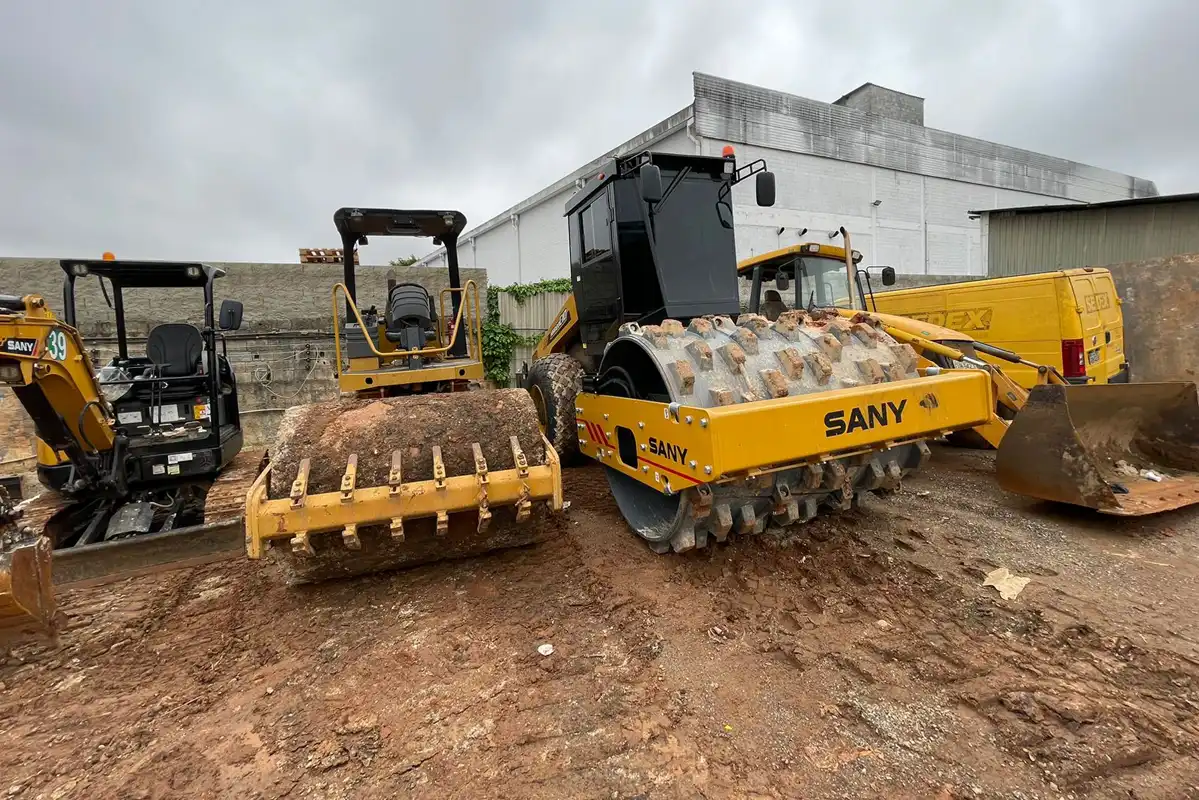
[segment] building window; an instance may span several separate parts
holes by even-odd
[[[607,197],[605,193],[591,203],[581,214],[582,222],[583,260],[588,261],[594,258],[605,254],[611,250],[611,243]]]

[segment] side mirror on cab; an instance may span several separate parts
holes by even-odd
[[[640,166],[638,173],[642,200],[651,205],[662,201],[663,195],[661,173],[658,166],[647,163]]]
[[[223,331],[237,331],[241,326],[244,308],[242,303],[238,301],[230,299],[226,299],[221,302],[218,323],[219,329]]]
[[[881,270],[881,281],[883,286],[893,286],[896,282],[896,273],[893,267],[889,266],[884,266]]]
[[[773,206],[775,202],[775,175],[771,172],[765,171],[757,174],[755,187],[756,191],[756,202],[758,206],[769,207]]]

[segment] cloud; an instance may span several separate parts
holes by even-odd
[[[1199,27],[1199,6],[1184,2],[1011,2],[988,4],[925,0],[900,4],[854,0],[810,6],[772,0],[741,6],[709,0],[575,4],[535,0],[402,4],[381,0],[179,4],[126,0],[0,4],[0,176],[0,253],[27,256],[95,255],[110,249],[122,257],[292,261],[298,247],[337,245],[330,216],[341,204],[461,208],[474,223],[484,220],[689,103],[693,69],[829,101],[867,80],[924,96],[929,125],[1153,178],[1163,192],[1199,189],[1199,158],[1190,142],[1199,122],[1190,76],[1199,74],[1199,53],[1185,38]],[[371,244],[369,262],[430,248],[413,241]]]

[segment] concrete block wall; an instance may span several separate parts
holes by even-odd
[[[208,262],[227,271],[215,284],[217,302],[224,298],[238,299],[246,306],[242,332],[332,330],[332,287],[343,280],[341,265]],[[185,321],[201,324],[203,320],[202,292],[195,289],[134,289],[125,291],[125,305],[129,336],[144,336],[152,326],[164,321]],[[61,314],[63,274],[56,259],[0,258],[0,291],[10,294],[42,294],[56,313]],[[435,294],[448,284],[443,269],[362,265],[357,269],[357,292],[363,307],[385,302],[387,279],[418,282]],[[84,278],[77,283],[76,303],[81,332],[86,337],[115,335],[115,324],[96,278]],[[483,269],[462,269],[462,279],[477,283],[483,307],[488,275]]]
[[[337,386],[333,370],[332,305],[329,291],[343,276],[339,265],[236,263],[212,263],[226,269],[227,275],[216,282],[217,300],[230,296],[246,306],[242,330],[225,336],[228,355],[237,376],[247,446],[265,446],[272,441],[281,413],[291,405],[337,398]],[[152,326],[169,320],[203,324],[202,293],[197,289],[127,290],[125,297],[130,353],[144,352],[145,338]],[[0,258],[0,292],[10,294],[42,294],[58,314],[62,313],[62,272],[56,260]],[[84,279],[77,290],[77,312],[82,334],[96,363],[104,364],[116,353],[115,322],[95,279]],[[27,465],[33,454],[33,427],[12,393],[0,387],[0,475]],[[357,272],[359,297],[365,305],[384,303],[388,279],[419,282],[435,294],[447,285],[444,269],[423,267],[360,266]],[[485,313],[487,278],[486,270],[463,268],[461,278],[477,282],[481,313]]]
[[[890,119],[919,126],[924,126],[924,98],[896,91],[870,83],[866,83],[834,102],[835,104]]]

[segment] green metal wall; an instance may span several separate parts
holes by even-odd
[[[1199,251],[1199,199],[1178,202],[1043,212],[1008,211],[990,214],[987,229],[988,275],[996,277],[1088,266],[1104,266]]]

